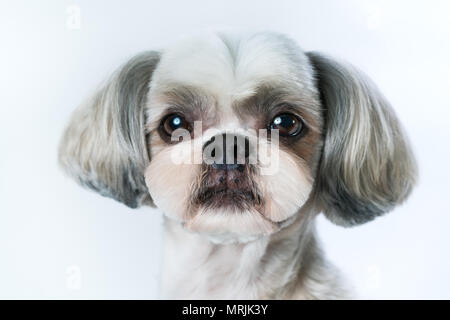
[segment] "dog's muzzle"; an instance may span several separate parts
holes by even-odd
[[[255,166],[249,162],[253,146],[250,145],[250,140],[244,136],[233,134],[221,134],[213,137],[203,146],[203,160],[201,178],[199,191],[196,198],[196,204],[211,207],[220,207],[229,206],[239,209],[247,209],[251,206],[260,205],[261,199],[256,184],[252,178],[255,173]]]

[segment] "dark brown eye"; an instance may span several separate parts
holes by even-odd
[[[296,136],[302,131],[303,127],[303,123],[300,118],[292,114],[288,113],[284,113],[278,115],[274,117],[272,121],[269,125],[269,129],[275,129],[279,130],[279,134],[282,136]]]
[[[190,127],[189,123],[183,116],[176,114],[171,114],[167,116],[162,120],[160,127],[165,134],[169,136],[176,130],[179,129],[185,129],[190,131]]]

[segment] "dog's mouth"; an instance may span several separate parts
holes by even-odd
[[[223,208],[225,207],[235,209],[236,211],[241,210],[247,210],[251,208],[259,208],[262,204],[262,198],[257,190],[248,188],[229,188],[225,186],[221,186],[217,187],[212,187],[202,188],[198,193],[193,202],[198,206],[206,207],[211,209],[218,208]]]
[[[227,239],[242,239],[238,241],[248,241],[252,238],[274,233],[278,228],[277,224],[266,217],[266,206],[270,199],[266,198],[261,187],[264,187],[254,168],[245,168],[245,170],[213,170],[205,165],[194,183],[184,226],[190,230],[208,235],[221,243]]]
[[[198,194],[198,201],[204,205],[223,206],[238,206],[241,204],[255,204],[260,202],[260,197],[249,189],[230,189],[225,187],[219,188],[207,188]]]
[[[254,174],[254,169],[249,167],[242,167],[243,170],[236,169],[234,170],[219,170],[215,169],[210,166],[203,166],[203,170],[198,179],[195,186],[191,203],[194,207],[206,209],[215,209],[222,208],[233,209],[233,211],[243,211],[251,209],[258,209],[262,207],[263,199],[255,180],[251,178]]]

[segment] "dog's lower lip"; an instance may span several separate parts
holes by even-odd
[[[245,198],[246,201],[247,200],[251,200],[255,199],[253,193],[249,190],[240,189],[218,188],[219,189],[213,188],[208,188],[203,192],[199,194],[198,199],[202,202],[206,202],[216,196],[222,195],[225,194],[228,198],[228,196],[232,198],[236,196]]]
[[[229,193],[231,191],[227,188],[218,188],[220,189],[213,188],[209,188],[207,189],[199,195],[199,198],[202,199],[206,200],[212,198],[213,196],[225,193]]]

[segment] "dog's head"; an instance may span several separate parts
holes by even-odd
[[[188,229],[224,239],[243,240],[273,233],[297,218],[305,218],[317,212],[323,212],[334,222],[341,225],[352,225],[364,223],[390,210],[408,196],[415,181],[416,167],[408,143],[392,109],[370,80],[352,67],[317,53],[304,52],[289,39],[277,34],[260,33],[246,38],[233,38],[222,34],[186,40],[161,52],[149,52],[136,56],[120,68],[100,90],[75,112],[60,144],[60,161],[67,172],[82,184],[135,208],[143,204],[156,204],[167,216],[180,222]]]

